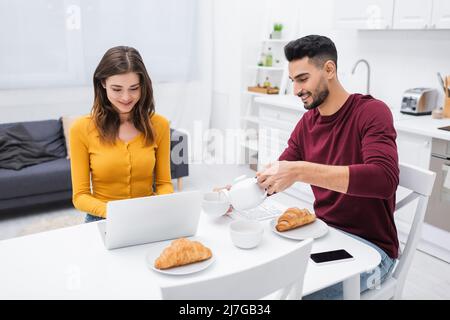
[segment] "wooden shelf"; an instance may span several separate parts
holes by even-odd
[[[279,92],[279,88],[274,87],[270,87],[266,88],[266,87],[253,86],[249,86],[246,91],[258,93],[266,95],[278,95],[280,91]]]
[[[246,90],[244,90],[243,93],[248,95],[255,96],[265,96],[269,94],[267,94],[257,92],[253,92]]]

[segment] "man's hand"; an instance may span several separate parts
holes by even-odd
[[[269,195],[274,193],[283,191],[297,181],[330,190],[342,193],[347,193],[349,182],[349,166],[339,166],[318,164],[305,161],[278,161],[268,165],[263,171],[257,173],[258,183],[267,190]]]
[[[258,184],[259,182],[260,186],[266,189],[269,195],[279,192],[281,192],[290,187],[294,183],[299,180],[297,179],[298,172],[299,162],[283,161],[276,161],[266,166],[264,170],[256,173]]]

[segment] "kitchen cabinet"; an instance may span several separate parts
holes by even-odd
[[[424,29],[431,28],[431,15],[433,4],[433,0],[395,0],[394,14],[393,27],[395,29]]]
[[[450,28],[450,1],[446,0],[395,0],[395,4],[393,28],[396,29],[441,29]]]
[[[345,0],[343,1],[336,1],[335,14],[335,23],[337,28],[362,29],[392,29],[392,21],[394,6],[394,0]]]
[[[428,136],[418,135],[412,133],[400,131],[397,130],[397,140],[396,140],[399,159],[399,162],[417,166],[424,169],[428,169],[431,155],[431,142],[432,138]],[[397,225],[401,232],[408,234],[410,225],[412,224],[414,209],[417,204],[416,200],[396,212],[395,217],[397,221]],[[399,187],[397,191],[397,198],[401,199],[409,194],[409,190]]]
[[[446,0],[434,0],[433,3],[431,26],[431,28],[441,29],[450,28],[450,1]]]
[[[335,19],[336,27],[340,28],[368,30],[384,29],[407,30],[419,30],[446,29],[450,28],[450,1],[446,0],[362,0],[345,0],[345,6],[336,4],[335,13]]]
[[[422,135],[418,135],[406,132],[397,131],[397,146],[399,158],[400,162],[409,164],[414,165],[420,167],[424,169],[428,169],[429,167],[431,152],[431,137]]]
[[[418,249],[445,261],[450,262],[450,225],[448,221],[448,206],[450,203],[450,189],[446,183],[447,176],[449,171],[449,163],[445,159],[450,151],[447,146],[449,140],[432,139],[430,136],[422,136],[403,132],[399,132],[399,139],[397,139],[400,161],[413,164],[426,169],[432,170],[437,174],[432,193],[429,199],[427,210],[422,228],[422,234],[418,245]],[[418,203],[417,199],[411,203],[396,211],[394,216],[398,233],[399,240],[404,243],[406,240],[413,222],[415,209]],[[399,186],[396,194],[397,202],[407,196],[410,191]]]

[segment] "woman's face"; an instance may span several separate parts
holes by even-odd
[[[108,99],[119,114],[125,114],[131,112],[133,108],[139,100],[141,96],[141,92],[140,79],[138,74],[133,72],[128,73],[116,75],[108,77],[105,81],[103,85],[105,87]]]

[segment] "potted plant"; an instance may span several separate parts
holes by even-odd
[[[282,34],[283,24],[281,23],[274,23],[273,28],[273,30],[271,34],[271,38],[274,39],[281,39]]]

